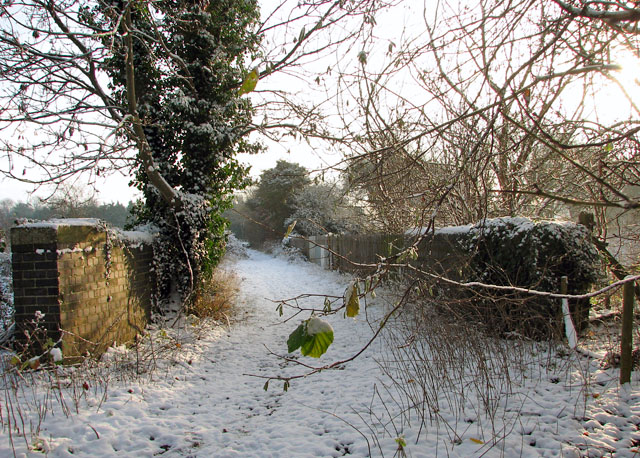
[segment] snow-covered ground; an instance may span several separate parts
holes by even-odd
[[[288,362],[269,353],[286,354],[286,338],[306,315],[300,315],[282,323],[294,312],[285,308],[281,318],[273,301],[308,293],[342,295],[351,279],[306,263],[249,251],[249,256],[225,264],[239,275],[241,290],[236,323],[212,327],[196,339],[179,342],[180,351],[149,381],[110,382],[107,393],[91,388],[78,397],[78,411],[63,412],[54,398],[37,432],[37,404],[25,398],[20,406],[23,417],[9,417],[8,395],[1,398],[3,430],[0,439],[0,455],[68,457],[89,456],[279,457],[398,456],[424,457],[439,456],[637,456],[640,442],[640,392],[637,373],[629,390],[618,392],[616,369],[602,370],[578,356],[557,361],[557,375],[549,373],[513,388],[514,393],[509,402],[501,403],[491,429],[483,415],[460,415],[443,407],[434,423],[409,422],[397,415],[388,381],[375,360],[385,355],[384,340],[378,341],[353,362],[306,378],[292,380],[288,391],[283,391],[283,383],[272,380],[265,392],[263,377],[301,375],[307,370],[295,361],[317,366],[351,356],[371,337],[376,321],[385,307],[382,295],[366,311],[371,323],[364,318],[344,319],[342,315],[328,318],[335,331],[335,341],[320,361],[297,354]],[[322,307],[322,297],[301,300],[300,305]],[[24,435],[7,425],[14,420]],[[452,431],[453,418],[464,418]],[[407,443],[401,452],[399,443]],[[52,393],[44,389],[37,393]]]

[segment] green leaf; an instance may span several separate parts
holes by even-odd
[[[290,382],[287,380],[284,382],[283,389],[286,393],[287,392],[290,386]]]
[[[330,313],[332,309],[331,307],[331,303],[327,296],[326,298],[325,296],[324,305],[323,313]]]
[[[318,358],[325,353],[334,340],[334,334],[331,325],[316,316],[313,316],[298,326],[295,331],[291,333],[287,342],[288,348],[288,352],[291,353],[300,348],[302,355]]]
[[[409,258],[414,261],[416,261],[418,258],[418,252],[416,248],[416,247],[413,246],[409,248]]]
[[[412,260],[414,261],[418,259],[418,254],[417,249],[413,246],[408,248],[400,254],[397,261],[400,263],[402,262],[406,262],[408,260]]]
[[[291,333],[287,341],[288,352],[291,353],[301,347],[305,342],[306,336],[307,338],[305,327],[307,323],[302,323]]]
[[[264,385],[263,387],[264,391],[267,391],[268,389],[269,384],[269,380],[267,380]]]
[[[257,68],[254,68],[247,76],[241,86],[238,92],[239,96],[252,92],[255,88],[259,79],[259,72]]]
[[[328,348],[332,343],[334,339],[334,335],[332,330],[323,332],[310,336],[307,336],[307,338],[301,347],[301,352],[304,356],[308,356],[318,358],[327,351]]]
[[[276,309],[278,311],[279,315],[279,316],[283,316],[283,305],[282,303],[278,305]]]
[[[295,220],[289,225],[285,234],[284,237],[285,238],[289,237],[296,225],[297,221],[298,220]]]
[[[403,449],[406,447],[406,442],[403,436],[400,436],[395,439],[395,440],[398,445],[398,449],[402,450]]]
[[[360,304],[359,303],[359,290],[357,281],[353,281],[347,289],[345,293],[344,300],[346,308],[346,317],[356,317],[359,313]]]

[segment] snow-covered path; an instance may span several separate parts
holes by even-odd
[[[250,250],[249,258],[236,261],[231,267],[241,279],[240,322],[232,325],[232,329],[218,328],[199,342],[198,357],[174,370],[171,377],[149,384],[132,384],[110,387],[108,399],[97,408],[98,402],[67,418],[58,412],[46,419],[38,437],[29,446],[49,450],[49,456],[97,456],[142,457],[155,455],[213,457],[324,457],[345,455],[364,456],[368,454],[367,440],[344,422],[359,420],[354,410],[362,411],[369,402],[377,368],[369,354],[362,355],[359,365],[321,373],[307,379],[293,381],[285,394],[282,382],[272,381],[268,391],[263,390],[265,380],[244,374],[272,375],[302,373],[304,368],[269,355],[267,348],[278,354],[286,354],[286,339],[301,319],[295,319],[283,325],[271,299],[285,299],[304,293],[343,294],[348,278],[303,262],[292,263]],[[332,361],[352,354],[372,334],[366,322],[336,317],[332,320],[336,341],[320,361]],[[11,446],[6,432],[0,438],[0,456],[12,456]],[[25,441],[15,440],[18,457],[27,450]],[[318,298],[315,305],[321,307],[322,299]]]
[[[633,457],[640,453],[640,392],[637,372],[631,389],[624,395],[618,394],[616,370],[593,370],[593,380],[584,386],[573,370],[561,369],[568,362],[557,360],[558,372],[540,372],[545,376],[525,382],[525,386],[515,386],[511,399],[498,409],[494,426],[480,415],[459,417],[444,400],[436,422],[421,425],[414,417],[411,426],[397,414],[399,407],[381,385],[388,382],[374,359],[388,355],[377,341],[353,363],[291,382],[289,390],[284,393],[282,383],[272,380],[267,391],[263,390],[265,379],[257,377],[287,376],[304,373],[306,368],[268,353],[286,354],[286,339],[308,312],[283,323],[293,310],[280,317],[273,301],[291,298],[301,294],[342,295],[350,279],[308,263],[275,257],[249,250],[249,257],[226,265],[240,277],[239,320],[230,327],[218,326],[204,333],[200,341],[186,341],[174,359],[167,359],[152,381],[110,383],[106,399],[102,399],[100,390],[81,392],[78,412],[63,413],[58,402],[51,402],[36,436],[38,416],[32,397],[21,401],[25,435],[9,434],[6,415],[1,418],[0,457],[29,456],[74,457],[279,457],[398,456],[396,438],[406,438],[406,457],[419,458],[438,456],[468,457],[609,456]],[[346,320],[341,314],[327,318],[334,328],[335,342],[320,360],[292,355],[305,364],[320,365],[352,356],[374,333],[365,317]],[[383,300],[361,311],[361,315],[380,316]],[[299,305],[322,307],[323,297],[315,297]],[[6,396],[0,399],[3,415],[11,409]],[[56,392],[39,387],[35,398]],[[67,407],[72,406],[67,389]],[[578,360],[581,365],[596,364]],[[469,412],[479,412],[472,405]]]
[[[267,376],[304,371],[302,367],[289,364],[268,355],[265,346],[278,354],[285,354],[288,334],[297,326],[297,320],[283,324],[270,299],[285,299],[304,293],[343,294],[347,278],[320,270],[317,266],[303,263],[291,264],[257,252],[250,252],[250,258],[238,261],[233,268],[241,278],[242,291],[240,301],[247,316],[245,321],[212,345],[201,367],[208,376],[207,382],[201,383],[202,371],[198,371],[186,390],[184,403],[195,411],[187,428],[199,438],[198,456],[261,456],[295,457],[342,456],[346,451],[361,456],[368,453],[364,439],[341,420],[320,410],[326,403],[331,413],[353,419],[352,407],[366,404],[371,392],[371,372],[376,370],[375,364],[367,355],[362,359],[371,361],[354,369],[346,368],[339,376],[344,383],[338,381],[334,372],[325,372],[302,381],[294,381],[286,394],[282,382],[272,381],[267,392],[263,388],[265,380],[247,376],[247,373]],[[350,347],[353,351],[371,334],[366,324],[340,319],[335,320],[336,342],[323,360],[348,356]],[[316,306],[321,306],[323,299],[316,299]]]

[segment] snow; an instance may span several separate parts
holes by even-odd
[[[306,330],[308,335],[311,336],[324,333],[331,332],[333,333],[333,329],[329,323],[321,319],[316,316],[312,316],[309,320],[307,324],[307,328]]]
[[[550,228],[570,227],[576,224],[574,223],[567,221],[561,221],[557,220],[551,221],[533,221],[527,218],[521,217],[496,217],[498,218],[486,219],[481,221],[474,225],[469,224],[465,225],[443,227],[434,230],[436,234],[453,235],[457,235],[466,234],[476,228],[495,228],[503,230],[510,226],[513,227],[514,234],[529,231],[537,224],[542,224],[549,225]],[[427,232],[428,228],[413,228],[406,231],[405,235],[410,236],[414,236],[423,235]]]
[[[459,226],[451,226],[437,229],[435,233],[442,234],[448,234],[446,235],[453,234],[451,235],[465,234],[469,232],[472,228],[474,226],[470,225],[463,225]]]
[[[158,230],[154,225],[145,225],[139,227],[135,230],[125,231],[115,228],[109,228],[110,231],[126,243],[131,248],[139,248],[143,246],[152,244]],[[54,218],[46,221],[31,222],[20,225],[20,227],[37,228],[51,228],[57,230],[61,227],[74,226],[92,226],[100,229],[105,227],[105,223],[99,219],[93,218],[80,218],[58,219]],[[93,247],[81,248],[76,247],[57,250],[57,254],[64,254],[84,251],[85,252],[90,252],[94,249]],[[40,255],[51,250],[37,249],[34,251]]]
[[[323,296],[298,297],[302,294],[328,294],[340,299],[351,279],[309,263],[246,250],[246,256],[236,256],[224,266],[239,275],[241,291],[234,324],[214,324],[186,339],[187,330],[155,330],[154,343],[181,348],[158,362],[158,369],[148,377],[126,377],[118,381],[113,373],[103,376],[107,384],[78,373],[80,384],[77,411],[70,391],[64,392],[71,411],[63,411],[55,401],[49,401],[48,415],[40,420],[37,414],[38,403],[27,397],[38,390],[21,390],[25,439],[5,424],[0,433],[0,456],[37,456],[62,457],[280,457],[397,456],[399,443],[406,444],[404,451],[408,457],[593,456],[633,457],[640,442],[640,391],[636,371],[631,385],[618,389],[616,369],[602,370],[597,363],[574,353],[563,357],[540,350],[538,360],[548,365],[540,376],[512,382],[512,396],[494,400],[498,405],[492,424],[471,395],[463,402],[464,413],[447,403],[446,393],[441,393],[440,410],[423,423],[418,419],[409,422],[398,415],[408,402],[392,394],[390,377],[381,370],[378,361],[386,357],[384,340],[377,340],[355,360],[291,382],[285,393],[282,381],[270,380],[268,390],[263,389],[268,377],[304,375],[308,365],[318,366],[352,357],[373,335],[390,293],[382,291],[374,302],[369,301],[355,320],[338,315],[323,317],[334,330],[335,342],[319,360],[286,353],[286,338],[306,316],[286,307],[281,318],[275,309],[281,299],[295,298],[299,306],[323,309]],[[131,351],[121,346],[110,349],[101,364],[108,366]],[[41,386],[39,395],[59,399],[55,391],[45,391],[50,382]],[[68,390],[64,377],[56,381],[57,386]],[[41,420],[40,431],[34,430]]]
[[[93,218],[78,218],[58,219],[54,218],[46,221],[35,222],[31,222],[19,225],[19,227],[40,228],[51,228],[58,229],[59,227],[74,226],[98,226],[102,223],[99,219]]]
[[[62,361],[63,357],[62,352],[60,348],[54,347],[49,352],[54,362],[57,362]]]
[[[155,235],[154,233],[149,231],[143,230],[135,230],[133,231],[118,231],[119,236],[123,240],[128,244],[130,248],[138,248],[144,245],[152,245]]]

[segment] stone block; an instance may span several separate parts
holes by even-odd
[[[10,233],[12,249],[14,245],[19,248],[15,251],[21,251],[20,246],[31,245],[32,247],[29,251],[35,251],[34,246],[51,247],[51,245],[56,243],[57,235],[55,227],[37,225],[24,225],[11,228]]]

